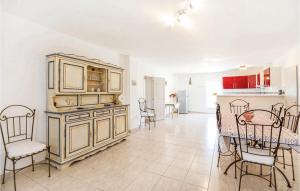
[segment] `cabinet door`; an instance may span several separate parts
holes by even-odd
[[[268,68],[264,70],[264,87],[270,87],[270,68]]]
[[[223,77],[223,89],[233,89],[234,87],[234,77]]]
[[[88,151],[92,146],[92,120],[85,120],[87,121],[73,122],[75,123],[66,124],[66,156],[67,158],[74,155]]]
[[[82,64],[70,62],[69,61],[61,60],[60,63],[60,92],[86,92],[86,66]]]
[[[248,76],[236,76],[235,79],[235,87],[233,88],[238,89],[244,89],[248,88]]]
[[[256,81],[256,77],[258,76],[254,75],[250,75],[249,77],[248,75],[248,88],[256,88],[256,83],[257,85]]]
[[[116,139],[120,137],[122,137],[126,135],[127,135],[128,130],[127,117],[127,113],[122,114],[116,115],[114,117],[114,139]]]
[[[114,93],[121,93],[122,91],[122,73],[123,72],[119,71],[110,70],[109,73],[108,79],[109,77],[108,84],[108,91]]]
[[[104,144],[112,140],[113,137],[112,132],[112,116],[108,116],[102,118],[94,119],[94,145],[96,146],[100,146],[98,145]]]

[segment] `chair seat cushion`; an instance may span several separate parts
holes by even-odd
[[[7,143],[7,147],[8,157],[16,157],[14,158],[22,157],[36,153],[44,150],[45,148],[46,150],[46,145],[41,143],[29,140],[25,140],[16,142],[8,144]]]
[[[144,113],[143,112],[142,117],[153,117],[156,116],[152,113]]]
[[[272,166],[274,163],[274,158],[273,156],[269,156],[269,150],[258,149],[254,148],[248,148],[248,152],[245,152],[246,149],[243,149],[242,156],[243,156],[243,160],[246,161],[261,164]],[[239,148],[238,147],[238,152],[241,157],[240,153],[241,153]]]
[[[243,152],[243,157],[244,161],[245,161],[261,164],[272,166],[274,162],[274,157],[268,156],[258,155],[250,153],[247,153]]]

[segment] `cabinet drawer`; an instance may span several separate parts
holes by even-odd
[[[118,107],[120,108],[115,108],[114,110],[114,114],[119,114],[128,112],[127,111],[127,107]]]
[[[70,122],[82,119],[90,118],[91,116],[91,114],[86,112],[84,113],[76,113],[68,115],[65,116],[65,120],[66,122]]]
[[[100,110],[97,110],[93,112],[93,116],[96,117],[101,117],[109,115],[112,115],[113,114],[112,109],[104,109]]]

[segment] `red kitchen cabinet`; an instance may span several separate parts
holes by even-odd
[[[234,77],[223,77],[223,89],[234,89]]]
[[[244,89],[248,88],[248,76],[236,76],[235,79],[235,89]]]
[[[223,77],[223,89],[241,89],[256,88],[256,75],[251,75],[249,76],[237,76]]]
[[[249,76],[248,77],[248,88],[256,88],[256,75],[251,75]]]
[[[260,73],[258,73],[257,76],[257,85],[260,86]]]
[[[268,68],[264,70],[264,87],[270,87],[270,68]]]

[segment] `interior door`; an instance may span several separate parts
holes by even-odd
[[[165,79],[163,78],[154,78],[154,93],[154,107],[156,115],[156,119],[159,120],[161,120],[165,118]]]
[[[86,80],[87,70],[85,65],[68,61],[66,60],[60,60],[60,92],[86,92]]]

